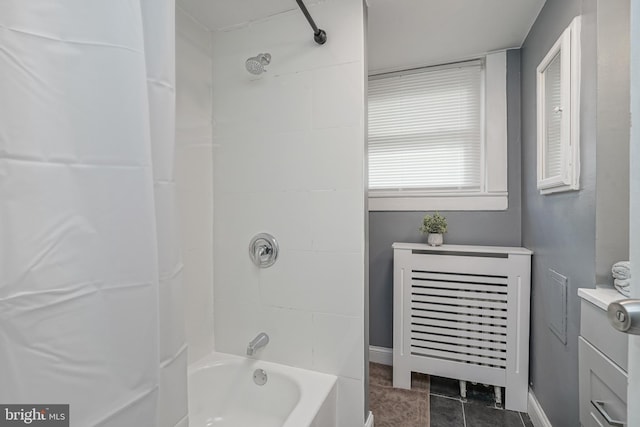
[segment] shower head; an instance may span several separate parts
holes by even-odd
[[[272,56],[268,53],[261,54],[254,57],[247,59],[245,64],[247,71],[254,75],[258,75],[266,71],[265,66],[269,64]]]

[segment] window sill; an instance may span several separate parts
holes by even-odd
[[[368,199],[370,212],[375,211],[502,211],[508,209],[508,197],[507,193],[477,193],[475,194],[442,194],[426,196],[401,196],[395,197],[369,195]]]

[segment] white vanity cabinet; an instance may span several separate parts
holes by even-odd
[[[579,289],[578,294],[581,298],[581,319],[579,343],[579,382],[580,422],[583,427],[621,427],[626,426],[627,410],[627,396],[628,336],[615,330],[609,323],[606,312],[608,303],[625,298],[613,288],[597,288],[595,289]]]

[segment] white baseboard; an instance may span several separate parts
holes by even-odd
[[[535,427],[553,427],[543,410],[540,404],[537,400],[532,390],[529,388],[528,399],[528,406],[527,411],[532,422]]]
[[[367,419],[365,423],[365,427],[374,427],[374,417],[371,411],[370,410]]]
[[[369,361],[372,362],[391,366],[393,363],[393,350],[390,348],[374,346],[369,346]]]

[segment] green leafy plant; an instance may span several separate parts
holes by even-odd
[[[443,234],[447,232],[447,222],[445,217],[436,212],[432,215],[426,215],[423,220],[423,225],[419,229],[422,233],[427,234],[431,233],[434,234]]]

